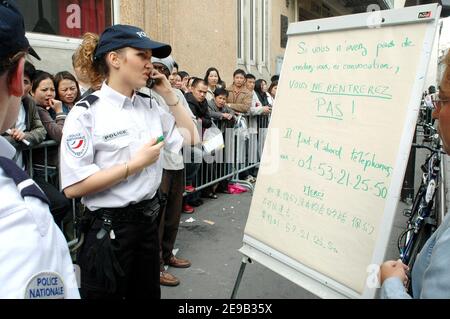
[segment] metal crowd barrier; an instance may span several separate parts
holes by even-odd
[[[225,146],[223,150],[217,151],[212,155],[206,154],[198,147],[194,147],[188,146],[184,148],[184,159],[186,164],[192,161],[198,166],[198,170],[193,182],[196,191],[201,191],[224,180],[229,180],[230,183],[237,183],[251,190],[255,189],[253,184],[240,178],[240,174],[249,171],[256,175],[256,169],[259,167],[270,117],[262,115],[256,116],[243,115],[239,116],[236,124],[231,126],[227,120],[214,121],[216,126],[222,131],[224,139]],[[187,180],[185,175],[185,185],[191,184]],[[189,163],[186,167],[185,173],[187,173]],[[195,154],[192,158],[189,154]]]
[[[59,177],[59,172],[57,168],[49,165],[49,148],[59,147],[59,143],[52,140],[48,140],[34,146],[31,146],[23,152],[28,151],[27,168],[27,172],[32,179],[35,175],[37,169],[44,178],[46,182],[50,182],[54,186],[59,189],[60,182]],[[72,216],[70,221],[63,222],[58,226],[63,230],[64,234],[69,241],[68,243],[69,247],[74,245],[79,241],[76,237],[75,221],[77,216],[76,200],[72,198],[71,203],[71,210]],[[34,159],[33,152],[39,149],[43,149],[43,163],[38,164],[34,163]],[[69,230],[71,234],[68,234]]]
[[[239,183],[252,191],[254,187],[252,183],[239,178],[239,174],[259,167],[267,130],[270,118],[261,114],[260,116],[241,116],[239,126],[231,125],[226,121],[215,121],[216,125],[223,133],[225,147],[211,155],[205,154],[199,146],[195,147],[185,147],[183,151],[186,165],[191,162],[197,165],[197,173],[192,180],[197,192],[209,187],[217,184],[222,181],[226,180],[230,183]],[[40,171],[44,173],[46,182],[51,179],[50,171],[54,173],[55,168],[50,166],[48,159],[49,148],[58,146],[58,143],[54,141],[46,141],[38,145],[29,148],[24,151],[29,151],[27,170],[32,179],[37,166],[33,162],[33,150],[40,149],[44,149],[44,162]],[[79,242],[76,236],[75,223],[78,214],[79,215],[77,202],[74,198],[72,201],[72,220],[68,222],[71,234],[67,234],[67,225],[61,225],[66,237],[69,241],[69,247],[73,247]],[[58,185],[54,185],[59,188],[59,172],[56,172]],[[192,156],[193,152],[197,155]]]

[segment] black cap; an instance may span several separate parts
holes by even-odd
[[[95,52],[94,58],[99,59],[107,53],[125,47],[130,47],[140,49],[152,49],[152,56],[159,58],[164,58],[170,55],[172,49],[169,45],[151,40],[143,30],[135,26],[123,25],[114,25],[109,27],[101,34],[100,39]]]
[[[25,29],[23,17],[17,7],[15,1],[11,0],[0,0],[0,59],[7,57],[21,51],[28,51],[30,55],[41,61],[38,55],[30,45],[27,38],[25,36]]]

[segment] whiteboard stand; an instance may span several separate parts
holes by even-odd
[[[231,299],[235,299],[247,264],[255,261],[292,282],[323,299],[343,299],[351,297],[356,298],[358,294],[337,283],[328,280],[323,276],[314,272],[308,272],[304,266],[299,265],[296,261],[292,260],[263,244],[259,243],[248,235],[244,235],[244,242],[242,247],[238,250],[243,256],[240,268],[232,294]],[[299,271],[299,268],[304,268],[304,271]]]
[[[288,238],[285,234],[277,236],[277,232],[284,229],[268,228],[259,215],[262,207],[264,188],[256,187],[246,227],[244,231],[243,246],[239,251],[244,257],[234,289],[232,298],[236,296],[248,260],[257,262],[321,298],[374,298],[378,290],[377,284],[372,282],[373,274],[369,267],[380,265],[384,260],[388,242],[399,200],[399,196],[409,155],[419,109],[418,102],[421,98],[441,9],[437,4],[432,4],[379,12],[380,28],[370,28],[369,23],[375,14],[371,12],[295,23],[290,25],[288,31],[289,38],[277,94],[277,103],[287,107],[275,109],[269,129],[295,127],[313,132],[318,140],[323,137],[309,126],[311,122],[294,122],[291,111],[292,98],[289,94],[296,83],[285,79],[299,79],[298,70],[302,71],[302,79],[308,88],[321,81],[332,88],[334,83],[329,81],[323,74],[318,79],[305,71],[311,63],[322,66],[316,55],[325,52],[326,61],[331,65],[335,59],[338,72],[343,72],[340,66],[345,65],[345,59],[338,55],[327,58],[326,53],[335,48],[339,53],[343,50],[339,44],[351,39],[349,35],[342,39],[344,30],[362,40],[361,31],[367,32],[368,44],[375,39],[381,44],[386,45],[395,40],[397,47],[407,51],[386,54],[386,58],[389,63],[403,67],[403,71],[401,81],[385,72],[377,73],[384,78],[378,79],[393,89],[394,97],[401,107],[392,107],[403,120],[402,125],[395,127],[395,144],[390,146],[389,156],[393,169],[386,192],[383,214],[374,222],[374,238],[369,241],[360,233],[354,233],[365,241],[366,246],[359,244],[358,251],[366,255],[357,267],[351,251],[347,251],[348,256],[336,258],[339,263],[339,269],[335,264],[328,262],[326,268],[321,264],[325,257],[329,262],[334,256],[324,249],[317,253],[314,249],[306,248],[307,252],[302,255],[294,245],[301,242],[304,247],[311,244],[310,236],[299,239],[299,233]],[[259,179],[259,184],[288,186],[290,172],[286,169],[277,174],[265,175]],[[311,165],[311,171],[298,173],[294,177],[310,180],[318,185],[323,185],[323,175],[318,173],[318,168]],[[299,84],[299,93],[295,93],[298,102],[309,101],[313,93],[343,96],[352,94],[347,92],[339,93],[302,90]],[[327,221],[322,222],[332,236],[339,229]],[[298,222],[308,227],[304,233],[321,224],[308,223],[309,219]],[[309,41],[315,49],[305,55],[304,44]],[[286,144],[283,150],[287,155],[299,153],[290,149],[291,145]],[[308,108],[309,119],[322,118]],[[352,81],[367,81],[360,72]],[[365,134],[369,134],[370,125],[363,126],[360,122],[355,128],[366,128]],[[391,128],[383,125],[383,121],[373,122],[387,131]],[[314,155],[327,162],[326,156],[315,151]],[[343,198],[333,198],[332,206],[335,202],[342,205]],[[376,119],[378,109],[373,107],[369,109]],[[387,108],[385,104],[363,104]],[[396,90],[402,89],[407,94],[399,95]],[[355,46],[347,46],[347,51],[352,52]],[[263,157],[270,153],[266,145]],[[297,223],[297,219],[291,218],[288,223]],[[325,47],[325,43],[332,43],[331,48]],[[284,193],[297,195],[294,190]],[[368,62],[359,56],[359,62]],[[325,248],[320,241],[317,247]],[[270,197],[275,198],[273,188]],[[279,182],[280,175],[286,179]],[[326,186],[332,191],[334,185]],[[402,34],[405,30],[409,30],[407,35]],[[286,244],[286,238],[293,241]],[[332,137],[324,135],[325,140]],[[300,211],[310,209],[301,207]],[[410,65],[418,66],[414,70]],[[348,270],[357,270],[356,274]],[[294,163],[299,158],[293,157]],[[318,239],[323,234],[319,231]],[[365,144],[360,143],[362,150]],[[370,96],[358,95],[363,98]],[[356,216],[362,212],[356,211]],[[364,120],[370,124],[371,120]]]
[[[237,292],[240,286],[240,284],[242,280],[243,274],[245,270],[247,263],[252,263],[252,261],[249,257],[245,256],[243,256],[241,264],[237,278],[235,283],[231,297],[231,299],[236,299]]]

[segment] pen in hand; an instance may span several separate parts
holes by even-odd
[[[30,146],[30,142],[28,140],[24,139],[21,141],[21,142],[25,144],[26,146]],[[6,133],[10,135],[14,134],[13,133],[11,129],[7,129],[9,130],[6,130]]]

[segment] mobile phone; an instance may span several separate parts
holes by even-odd
[[[157,79],[149,78],[147,82],[147,88],[151,89],[153,88],[155,84],[159,84],[161,81],[161,79]]]
[[[149,78],[146,85],[148,87],[146,88],[152,89],[155,84],[155,80],[153,78]]]

